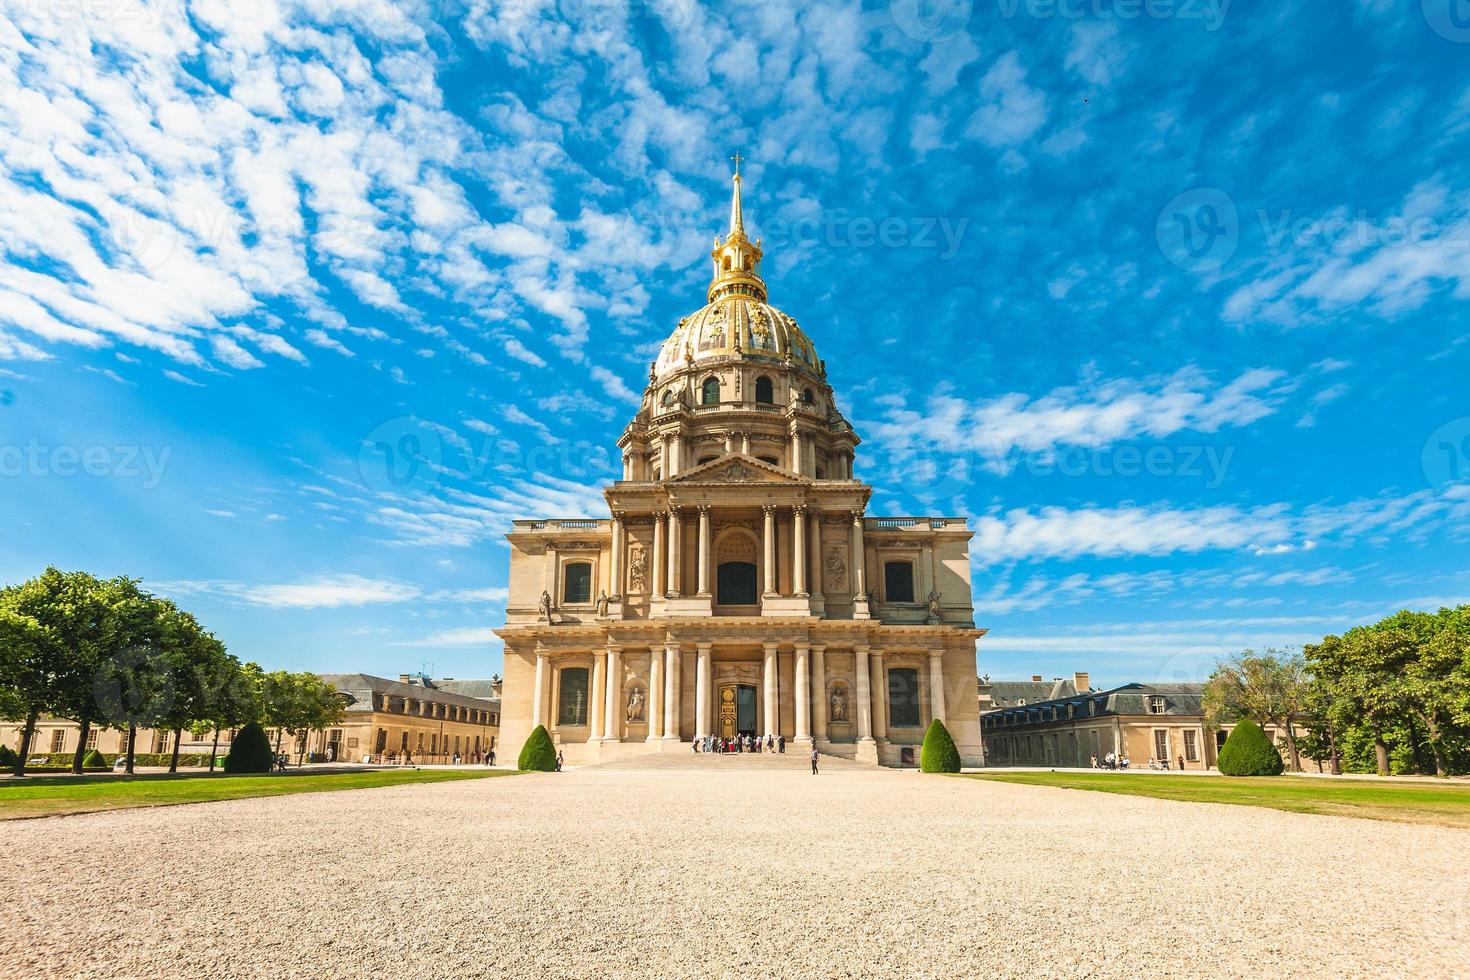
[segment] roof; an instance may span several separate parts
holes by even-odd
[[[1091,717],[1147,715],[1160,716],[1202,716],[1203,684],[1148,684],[1135,682],[1107,690],[1087,693],[1076,692],[1020,705],[1008,704],[985,714],[981,723],[987,727],[1044,724],[1069,720],[1065,708],[1072,706],[1072,718]],[[1164,710],[1160,712],[1149,711],[1149,700],[1155,697],[1164,697]],[[999,682],[1013,686],[1051,686],[1045,682]]]
[[[491,679],[457,679],[446,678],[432,680],[432,685],[440,690],[489,701],[499,702],[500,698],[499,689],[499,681]]]
[[[352,703],[347,706],[346,711],[372,711],[372,694],[380,694],[483,710],[499,702],[440,688],[436,685],[409,684],[361,673],[323,673],[318,676],[342,693],[352,698]],[[451,683],[473,683],[467,681]]]
[[[1011,707],[1059,698],[1075,696],[1078,692],[1072,680],[1068,679],[1058,679],[1047,681],[996,681],[990,682],[987,689],[996,708]]]

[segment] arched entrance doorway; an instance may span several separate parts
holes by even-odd
[[[756,696],[756,689],[754,685],[744,684],[728,684],[721,687],[719,693],[719,705],[718,734],[725,739],[745,735],[755,735],[757,731]]]

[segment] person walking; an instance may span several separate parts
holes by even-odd
[[[817,749],[814,744],[810,751],[810,755],[811,771],[813,775],[818,774],[818,762],[819,758]]]
[[[564,755],[562,751],[558,751],[555,766],[555,771],[560,773],[563,769]]]
[[[785,748],[785,739],[784,734],[778,735],[777,742],[779,753],[784,754]]]
[[[1184,758],[1181,754],[1178,758],[1178,769],[1183,772],[1185,768],[1185,762]]]

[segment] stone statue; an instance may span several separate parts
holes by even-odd
[[[642,687],[634,687],[628,693],[626,713],[626,719],[629,723],[643,720],[644,695]]]
[[[550,620],[552,607],[552,601],[549,592],[543,590],[540,597],[538,607],[540,616],[545,619]]]
[[[645,592],[646,577],[646,566],[644,553],[641,549],[634,552],[630,561],[628,571],[630,590],[637,595]]]
[[[831,694],[831,720],[837,722],[847,722],[847,696],[844,688],[836,687]]]
[[[929,618],[937,620],[941,618],[941,597],[936,591],[931,590],[927,598],[928,614]]]
[[[596,615],[599,617],[607,617],[609,601],[606,590],[600,591],[596,601]]]
[[[827,563],[828,580],[833,591],[840,592],[844,590],[846,585],[846,564],[840,548],[834,548],[828,552]]]

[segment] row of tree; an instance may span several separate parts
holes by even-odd
[[[1403,611],[1372,625],[1357,627],[1295,652],[1249,650],[1220,662],[1205,688],[1205,713],[1214,722],[1248,718],[1281,731],[1289,765],[1299,772],[1303,756],[1336,771],[1449,775],[1470,772],[1470,604],[1434,613]]]
[[[71,770],[81,773],[89,734],[95,728],[126,730],[126,769],[132,773],[137,729],[150,728],[173,732],[171,771],[177,770],[180,738],[185,729],[201,740],[212,731],[217,752],[220,732],[255,722],[277,729],[277,753],[282,733],[290,733],[304,745],[308,732],[341,722],[343,707],[334,689],[312,673],[264,672],[257,664],[240,662],[192,614],[140,587],[139,580],[123,577],[100,579],[84,572],[64,572],[52,567],[24,583],[0,589],[0,718],[24,722],[16,775],[23,775],[37,721],[47,715],[76,721],[81,728]]]

